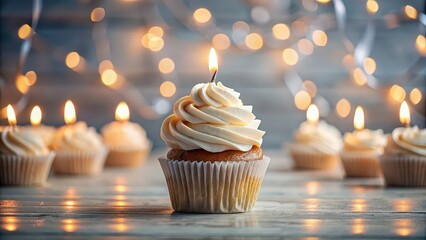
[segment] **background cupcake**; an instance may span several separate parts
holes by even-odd
[[[151,144],[147,138],[145,130],[141,126],[136,123],[129,122],[129,109],[126,103],[122,102],[117,107],[115,115],[116,121],[109,123],[102,129],[102,133],[104,141],[109,150],[109,152],[106,161],[106,166],[136,166],[141,164],[149,154],[151,148]]]
[[[382,129],[373,131],[368,129],[364,129],[364,113],[362,108],[358,106],[355,112],[354,123],[355,131],[351,133],[345,133],[344,138],[344,146],[341,154],[341,158],[345,171],[347,177],[377,177],[381,176],[381,170],[379,160],[379,156],[381,156],[387,143],[387,138]]]
[[[335,167],[339,161],[339,153],[342,147],[341,132],[335,127],[328,124],[324,121],[318,121],[319,115],[317,107],[313,104],[308,108],[307,115],[307,121],[302,123],[294,135],[294,143],[289,144],[288,147],[289,152],[294,161],[295,167],[302,169],[329,169]]]
[[[265,172],[269,162],[269,158],[263,155],[261,148],[262,138],[264,132],[258,129],[260,122],[252,113],[252,107],[243,105],[238,93],[220,83],[208,83],[204,84],[198,84],[192,88],[190,95],[179,99],[174,106],[174,114],[165,119],[161,128],[161,137],[171,149],[165,157],[159,159],[166,178],[173,210],[187,212],[220,213],[247,212],[252,209],[256,201]]]

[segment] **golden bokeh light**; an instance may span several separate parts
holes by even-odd
[[[318,3],[325,4],[329,3],[331,0],[316,0]]]
[[[30,117],[30,121],[32,126],[39,126],[41,122],[42,118],[42,113],[40,108],[37,104],[36,106],[34,106],[31,112]]]
[[[158,65],[159,71],[162,73],[166,74],[170,73],[174,70],[175,66],[174,61],[172,59],[168,58],[165,58],[161,59]]]
[[[321,222],[321,220],[319,219],[305,219],[304,221],[303,219],[303,224],[305,228],[308,232],[315,232],[318,228]]]
[[[374,0],[367,0],[366,5],[366,9],[369,14],[373,14],[377,13],[377,12],[379,9],[379,4]]]
[[[400,121],[401,123],[407,127],[409,127],[410,122],[411,120],[410,111],[408,105],[406,101],[403,101],[400,107],[399,115]]]
[[[80,55],[76,52],[71,52],[67,54],[65,61],[66,65],[70,68],[74,68],[79,65],[80,61]]]
[[[25,24],[21,26],[18,31],[18,37],[24,40],[25,39],[29,37],[32,33],[32,28],[27,24]]]
[[[64,109],[64,120],[66,124],[72,124],[76,122],[76,113],[74,105],[71,100],[67,100]]]
[[[120,102],[116,108],[115,115],[115,119],[120,122],[124,122],[128,121],[130,117],[130,113],[128,105],[124,102]]]
[[[409,18],[412,19],[416,19],[418,14],[416,9],[410,5],[406,5],[404,8],[405,15]]]
[[[367,79],[364,73],[360,68],[356,68],[353,72],[353,79],[357,85],[362,86],[366,84],[367,83]]]
[[[358,218],[353,220],[352,229],[352,233],[355,234],[361,234],[365,233],[365,227],[363,219]]]
[[[310,80],[305,80],[303,83],[304,89],[310,94],[311,98],[314,98],[316,96],[317,92],[317,88],[315,84],[315,83]]]
[[[416,39],[415,45],[417,50],[422,56],[426,56],[426,40],[425,36],[421,35],[418,35],[418,37]]]
[[[362,107],[361,106],[357,106],[356,111],[355,109],[354,122],[353,122],[355,130],[360,130],[364,129],[365,122],[364,111]]]
[[[418,88],[414,88],[410,93],[409,97],[411,102],[415,105],[419,103],[422,99],[422,93]]]
[[[114,185],[114,190],[119,193],[123,193],[127,191],[128,189],[128,187],[124,185],[116,185],[115,187]]]
[[[62,222],[62,226],[64,231],[67,232],[74,232],[77,228],[78,225],[77,220],[73,219],[64,219]]]
[[[99,8],[96,8],[92,10],[90,18],[91,18],[91,21],[95,22],[99,22],[103,20],[105,16],[105,9],[101,7],[97,7]]]
[[[286,48],[288,49],[284,49],[282,53],[282,57],[285,63],[289,65],[294,65],[298,62],[299,58],[298,54],[295,50],[291,48]]]
[[[99,66],[98,70],[99,68],[99,73],[102,74],[105,70],[109,69],[113,69],[113,65],[111,61],[109,60],[104,60],[100,62]]]
[[[312,34],[312,38],[315,45],[322,47],[327,45],[328,39],[327,35],[324,31],[320,30],[315,30]]]
[[[411,200],[407,199],[398,199],[392,202],[394,203],[392,203],[394,210],[395,210],[399,212],[407,212],[412,210],[413,208],[413,202]]]
[[[15,85],[19,92],[21,92],[23,94],[27,93],[29,89],[29,81],[27,77],[23,75],[20,75],[16,78]]]
[[[159,26],[155,26],[151,27],[148,31],[148,34],[152,34],[153,36],[162,37],[163,37],[164,34],[164,30]]]
[[[2,225],[3,229],[9,232],[13,232],[17,230],[18,228],[18,218],[11,216],[7,216],[3,218],[4,224]]]
[[[352,205],[352,211],[355,212],[364,212],[366,210],[367,206],[365,199],[354,199],[352,202],[351,207]]]
[[[393,85],[390,89],[389,94],[391,98],[392,99],[396,101],[396,102],[400,102],[400,103],[404,100],[406,96],[406,92],[405,91],[401,86],[397,85]]]
[[[313,43],[310,40],[306,39],[300,39],[297,44],[297,45],[299,52],[305,55],[311,55],[313,53],[314,47]]]
[[[369,57],[365,58],[363,63],[363,67],[366,73],[371,75],[372,74],[375,72],[376,68],[376,63],[374,59]]]
[[[320,187],[320,183],[316,181],[310,181],[306,183],[306,189],[308,194],[310,195],[314,195],[318,193]]]
[[[257,50],[261,48],[262,48],[263,44],[263,39],[261,35],[257,33],[251,33],[247,35],[245,39],[245,43],[249,49],[253,50]]]
[[[411,226],[412,224],[412,220],[410,219],[395,219],[394,222],[394,226],[396,227],[394,231],[397,235],[405,237],[406,236],[408,236],[412,234],[413,230]]]
[[[348,100],[344,98],[343,98],[339,100],[336,105],[336,111],[337,115],[341,118],[346,118],[349,114],[351,110],[351,106]]]
[[[150,50],[154,52],[158,52],[159,51],[163,48],[164,44],[164,40],[160,37],[156,36],[151,37],[153,38],[149,38],[148,45],[147,45]]]
[[[301,110],[307,110],[310,105],[312,100],[308,92],[301,90],[295,95],[294,99],[296,107]]]
[[[281,23],[278,23],[272,27],[272,32],[275,38],[281,40],[285,40],[289,38],[290,36],[290,31],[289,27],[285,24]]]
[[[34,85],[36,83],[37,79],[37,74],[33,71],[27,71],[29,72],[25,73],[25,77],[26,77],[28,81],[27,80],[27,85],[30,86]]]
[[[7,116],[9,125],[13,126],[17,124],[17,121],[15,112],[12,106],[10,104],[8,105],[7,106]]]
[[[116,72],[112,69],[106,69],[106,70],[102,72],[101,76],[101,80],[105,85],[109,86],[114,84],[115,83],[116,83],[118,76]]]
[[[304,201],[306,202],[305,205],[305,209],[308,211],[312,211],[310,212],[316,211],[318,210],[318,206],[319,200],[318,198],[308,198]]]
[[[164,81],[160,86],[160,94],[164,97],[172,97],[176,92],[176,87],[174,83],[170,81]]]
[[[200,8],[196,10],[195,10],[193,14],[193,17],[196,22],[199,23],[203,24],[209,22],[211,18],[212,17],[210,11],[208,9],[204,8]]]
[[[214,47],[215,48],[220,50],[224,50],[230,47],[230,40],[227,35],[226,35],[222,33],[218,33],[220,34],[216,34],[212,39],[212,43]]]

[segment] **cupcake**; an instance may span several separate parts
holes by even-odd
[[[381,177],[381,170],[379,161],[379,157],[383,154],[387,142],[387,138],[382,129],[373,131],[366,129],[361,130],[357,130],[351,133],[345,133],[344,138],[344,146],[341,154],[341,158],[345,171],[347,177]]]
[[[138,166],[144,161],[149,154],[151,147],[150,143],[143,128],[138,124],[127,121],[129,119],[122,120],[117,117],[119,108],[120,110],[120,104],[117,108],[116,115],[117,121],[112,122],[106,125],[102,130],[103,140],[109,151],[106,161],[106,166]]]
[[[29,131],[31,131],[35,134],[39,136],[43,141],[46,146],[49,146],[51,143],[54,136],[56,132],[56,128],[49,126],[43,125],[40,125],[36,126],[29,126],[27,127]]]
[[[24,128],[14,127],[7,127],[2,129],[0,133],[1,137],[0,142],[0,185],[41,185],[46,182],[55,154],[49,150],[40,137],[32,132]]]
[[[261,121],[256,119],[252,112],[252,106],[245,106],[239,98],[240,94],[220,83],[211,82],[198,84],[193,87],[189,95],[178,100],[175,104],[173,109],[174,113],[165,119],[161,128],[161,137],[167,144],[171,148],[166,157],[159,158],[168,186],[171,202],[174,210],[182,212],[212,213],[233,213],[250,211],[254,206],[270,159],[263,155],[261,147],[264,131],[258,130]]]
[[[323,121],[321,121],[314,123],[306,121],[302,123],[294,135],[294,143],[288,144],[288,149],[291,156],[294,161],[295,167],[301,169],[330,169],[336,167],[339,161],[339,153],[342,147],[341,134],[337,128]]]
[[[107,150],[105,146],[103,145],[101,136],[97,133],[95,129],[91,127],[87,127],[86,123],[82,122],[78,122],[74,124],[69,124],[58,129],[52,140],[51,148],[56,152],[56,157],[53,164],[54,173],[61,174],[90,175],[98,173],[102,171],[105,161]]]
[[[380,158],[380,162],[385,180],[386,184],[390,186],[426,187],[426,129],[420,130],[416,125],[415,127],[399,128],[394,129],[386,147],[384,155]]]

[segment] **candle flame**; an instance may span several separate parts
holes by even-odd
[[[364,117],[364,112],[362,107],[361,106],[357,106],[355,113],[354,120],[354,127],[356,130],[360,130],[364,129],[365,120]]]
[[[405,126],[409,126],[411,118],[410,117],[410,111],[408,105],[406,101],[403,101],[401,105],[399,114],[400,120],[401,123],[407,125]]]
[[[40,108],[37,104],[36,106],[34,106],[31,112],[30,119],[30,121],[33,126],[37,126],[40,125],[42,117],[42,113]]]
[[[66,124],[72,124],[76,122],[76,115],[75,108],[71,100],[67,100],[66,105],[65,103],[64,116],[64,120]]]
[[[316,124],[318,122],[319,118],[319,111],[316,105],[315,104],[311,104],[308,108],[306,113],[307,121],[310,123]]]
[[[214,72],[218,70],[218,61],[216,52],[214,48],[212,48],[210,49],[209,58],[209,68],[210,74],[214,74]]]
[[[9,125],[16,125],[17,122],[15,112],[12,106],[9,104],[7,107],[7,114]]]
[[[125,102],[120,102],[117,107],[116,110],[115,115],[115,119],[118,121],[128,121],[130,116],[130,114],[128,106]]]

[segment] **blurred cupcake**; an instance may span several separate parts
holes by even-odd
[[[385,148],[385,152],[380,161],[386,184],[390,186],[426,187],[426,129],[421,130],[416,126],[414,127],[402,128],[397,128],[392,132],[392,136],[389,138],[387,147]]]
[[[37,135],[41,137],[45,144],[45,145],[49,146],[50,145],[54,135],[56,131],[56,128],[44,125],[41,124],[42,117],[42,113],[40,107],[36,105],[32,110],[30,116],[31,126],[26,127],[31,131],[33,132]]]
[[[25,129],[14,126],[16,123],[16,118],[11,115],[12,108],[9,104],[8,109],[8,115],[9,121],[12,126],[3,128],[0,133],[1,137],[0,142],[0,185],[41,185],[45,183],[47,179],[52,163],[55,154],[48,149],[41,138],[32,132]]]
[[[345,171],[347,177],[377,177],[381,176],[381,170],[379,161],[379,157],[383,154],[384,148],[387,143],[387,138],[381,129],[374,131],[368,129],[364,129],[364,113],[362,107],[358,106],[355,112],[354,123],[355,131],[351,133],[345,133],[344,138],[344,146],[341,154],[341,158]]]
[[[105,161],[107,150],[102,141],[101,136],[97,133],[95,129],[91,127],[87,127],[86,123],[82,122],[74,123],[76,120],[74,107],[70,101],[67,101],[65,113],[65,121],[67,125],[60,128],[56,133],[52,141],[51,147],[56,153],[56,157],[53,164],[54,173],[61,174],[90,175],[96,174],[102,171]]]
[[[291,156],[294,161],[295,167],[301,169],[330,169],[336,167],[339,161],[339,152],[341,151],[342,145],[341,134],[337,128],[328,124],[324,121],[318,121],[319,115],[317,107],[313,104],[308,108],[307,115],[307,121],[302,123],[294,135],[294,143],[288,144],[288,149]]]
[[[109,152],[106,161],[106,166],[138,166],[144,161],[149,154],[151,147],[150,143],[143,128],[139,125],[128,121],[130,115],[128,105],[122,101],[117,107],[115,115],[117,121],[112,122],[108,124],[102,129],[102,133],[104,141],[109,150]]]
[[[167,182],[172,205],[175,211],[206,213],[233,213],[250,211],[254,206],[270,159],[264,155],[261,148],[262,138],[265,132],[257,129],[261,121],[256,119],[252,112],[252,106],[244,106],[237,92],[219,83],[210,82],[198,84],[192,88],[190,95],[179,99],[174,106],[174,113],[165,119],[161,128],[161,137],[171,149],[166,156],[159,159]]]

